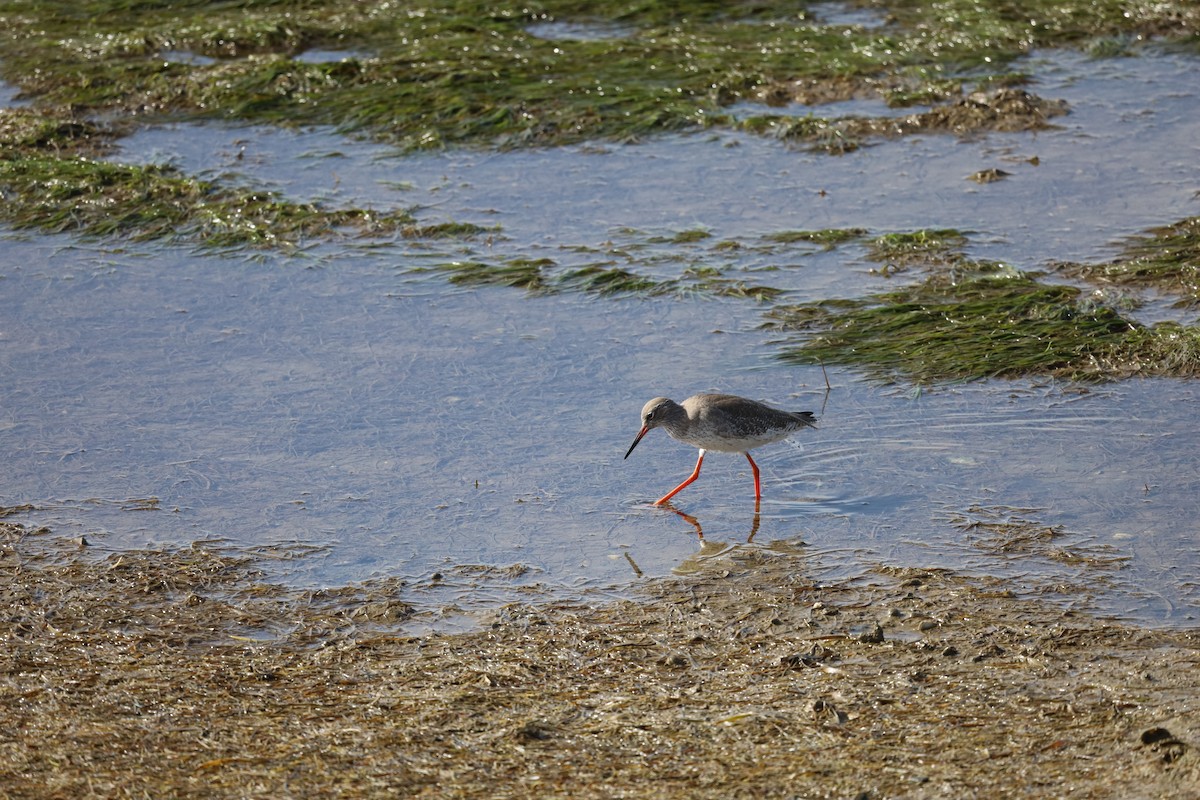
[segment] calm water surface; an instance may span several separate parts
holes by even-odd
[[[946,226],[972,231],[972,253],[1031,270],[1055,258],[1105,258],[1118,238],[1197,213],[1200,112],[1195,59],[1168,55],[1097,62],[1069,54],[1038,54],[1028,61],[1040,95],[1067,99],[1073,111],[1055,132],[995,135],[971,143],[930,136],[886,143],[838,158],[789,150],[774,142],[732,135],[664,139],[639,145],[497,154],[451,153],[406,157],[328,133],[185,125],[146,130],[127,140],[117,160],[171,162],[188,171],[267,185],[295,198],[418,209],[420,218],[499,224],[503,233],[490,243],[332,245],[259,258],[198,255],[186,249],[87,243],[67,237],[10,234],[0,241],[0,365],[0,445],[7,456],[0,505],[34,504],[20,520],[87,537],[98,553],[215,539],[306,555],[277,561],[276,577],[304,587],[401,575],[411,581],[415,600],[477,606],[517,599],[532,585],[552,593],[611,590],[686,567],[702,552],[694,525],[675,513],[645,506],[689,474],[696,453],[656,431],[624,462],[645,399],[720,389],[822,414],[820,428],[759,452],[766,499],[756,528],[746,461],[713,454],[700,480],[675,500],[703,529],[709,552],[738,545],[771,548],[817,580],[856,575],[879,564],[937,566],[1008,578],[1019,591],[1039,591],[1153,624],[1193,625],[1199,600],[1196,385],[1181,381],[1133,381],[1087,389],[1032,381],[990,382],[925,390],[872,386],[848,371],[821,370],[781,366],[753,302],[688,298],[531,297],[511,289],[454,287],[426,267],[455,258],[550,257],[569,264],[580,247],[698,228],[741,241],[781,230],[857,226],[876,232]],[[853,247],[825,253],[799,249],[779,264],[749,253],[733,266],[800,299],[858,296],[887,285]],[[1034,523],[1047,532],[1028,546],[1006,550],[1003,524]],[[966,176],[995,165],[1013,176],[981,187]],[[521,575],[463,570],[463,566],[528,566]],[[671,278],[679,263],[648,263],[643,272]]]

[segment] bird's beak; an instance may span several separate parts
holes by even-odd
[[[649,426],[643,426],[624,457],[626,460],[649,430]]]

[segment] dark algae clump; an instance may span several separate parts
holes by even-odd
[[[837,363],[861,367],[876,378],[918,383],[1037,376],[1093,381],[1134,376],[1200,376],[1200,330],[1173,322],[1145,326],[1134,321],[1122,309],[1106,303],[1104,293],[1046,281],[1047,275],[969,259],[959,249],[967,239],[953,231],[922,231],[911,234],[890,234],[873,240],[869,255],[889,269],[916,267],[928,272],[917,284],[863,298],[773,307],[767,314],[769,326],[803,332],[793,343],[784,343],[780,358],[797,363]],[[1195,273],[1195,220],[1185,220],[1131,241],[1125,258],[1103,265],[1059,265],[1059,269],[1098,283],[1140,283],[1183,294],[1179,302],[1190,304],[1189,281]]]

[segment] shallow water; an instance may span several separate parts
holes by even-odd
[[[882,142],[839,158],[791,149],[769,139],[732,133],[656,139],[632,146],[608,145],[499,153],[445,152],[394,158],[386,147],[347,140],[333,133],[246,127],[176,125],[147,129],[126,140],[121,160],[174,163],[189,173],[226,174],[280,190],[292,197],[391,207],[421,207],[423,220],[499,224],[515,251],[601,244],[625,228],[657,232],[704,228],[717,237],[744,237],[788,230],[863,227],[875,233],[934,227],[973,231],[974,254],[1032,269],[1054,260],[1089,260],[1112,256],[1117,239],[1200,211],[1195,182],[1200,152],[1194,58],[1173,54],[1100,60],[1069,52],[1038,52],[1013,66],[1037,76],[1029,89],[1047,98],[1067,100],[1072,113],[1054,120],[1057,130],[1017,134],[999,133],[968,142],[945,136],[921,136]],[[1007,179],[981,186],[968,178],[994,166],[1011,174]]]
[[[8,458],[0,505],[34,504],[22,520],[87,538],[97,552],[215,538],[275,549],[279,577],[301,586],[396,576],[409,578],[416,601],[485,604],[520,598],[533,585],[554,593],[625,587],[639,575],[663,575],[727,546],[755,545],[790,552],[815,580],[854,575],[877,564],[940,566],[1011,578],[1017,590],[1047,591],[1150,623],[1191,624],[1200,598],[1197,587],[1194,383],[1136,380],[1086,391],[1032,381],[982,383],[918,392],[867,384],[849,371],[822,371],[780,365],[752,301],[685,298],[530,297],[514,289],[460,289],[422,268],[454,257],[548,256],[568,264],[586,247],[692,228],[743,241],[781,230],[858,226],[876,233],[925,227],[971,229],[973,254],[1032,269],[1054,258],[1102,258],[1117,238],[1196,213],[1196,60],[1167,55],[1096,62],[1068,53],[1032,57],[1042,96],[1066,98],[1073,109],[1056,132],[994,135],[972,143],[931,136],[884,143],[841,158],[806,153],[743,135],[672,137],[643,144],[496,154],[452,153],[404,157],[329,133],[182,125],[147,130],[128,139],[117,159],[173,162],[185,170],[269,185],[293,197],[388,207],[419,206],[422,220],[451,219],[503,226],[495,242],[324,246],[289,255],[221,257],[156,246],[99,246],[64,237],[12,236],[1,242],[0,444]],[[713,454],[700,480],[675,499],[705,532],[703,547],[689,519],[645,505],[689,474],[696,453],[656,431],[624,462],[645,399],[720,389],[822,414],[820,429],[758,452],[766,496],[756,528],[746,461]],[[800,248],[773,261],[749,252],[723,256],[732,268],[804,299],[860,295],[886,284],[851,247],[829,253]],[[1017,552],[1003,552],[984,525],[1017,519],[1055,531]],[[981,187],[965,177],[993,165],[1014,175]],[[663,278],[680,266],[652,262],[650,248],[642,271]],[[663,245],[702,263],[712,250]],[[528,571],[462,570],[473,563]]]

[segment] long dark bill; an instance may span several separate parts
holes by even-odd
[[[624,457],[626,460],[649,430],[649,427],[643,426]]]

